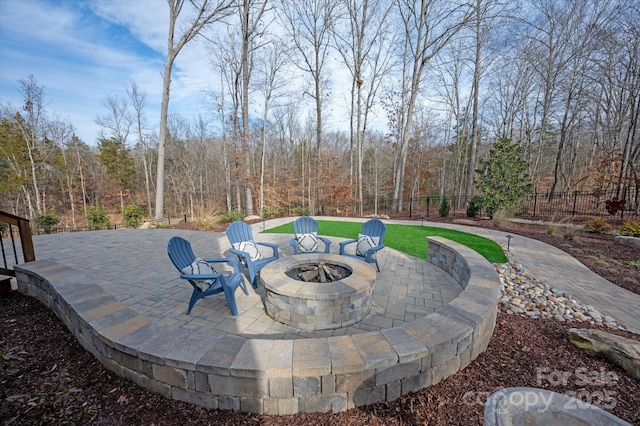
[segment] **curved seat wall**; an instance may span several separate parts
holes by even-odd
[[[403,325],[376,332],[321,338],[283,340],[248,338],[216,331],[207,333],[182,329],[159,323],[139,314],[104,290],[99,281],[64,265],[42,260],[15,266],[19,291],[40,300],[56,313],[85,349],[92,353],[106,368],[142,386],[171,398],[207,407],[277,415],[311,412],[343,411],[355,407],[382,401],[392,401],[403,395],[434,384],[462,369],[486,349],[494,329],[501,283],[494,267],[477,253],[462,245],[439,237],[428,237],[428,261],[450,274],[464,289],[455,299],[435,312]]]

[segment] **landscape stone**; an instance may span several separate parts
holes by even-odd
[[[640,238],[636,237],[626,236],[616,236],[614,239],[614,243],[617,244],[632,247],[640,248]]]
[[[631,426],[630,424],[616,416],[593,405],[563,394],[536,388],[513,387],[501,389],[489,396],[484,411],[484,426],[540,426],[555,425],[559,426],[586,425]]]
[[[496,265],[496,269],[499,274],[501,282],[501,294],[500,303],[507,314],[525,315],[531,318],[552,318],[560,322],[575,321],[603,324],[611,328],[626,329],[609,315],[604,316],[591,305],[584,305],[568,293],[541,282],[525,272],[521,264],[511,261],[509,263]]]
[[[569,339],[573,345],[586,351],[587,353],[605,358],[624,369],[627,373],[637,380],[640,380],[640,342],[595,329],[580,329],[572,328],[568,330],[569,334]]]

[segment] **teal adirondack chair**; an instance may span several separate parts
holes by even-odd
[[[301,216],[294,221],[293,225],[295,237],[290,240],[290,244],[294,250],[294,254],[317,252],[320,252],[318,242],[321,241],[324,246],[324,253],[329,253],[330,249],[331,241],[327,238],[318,235],[318,224],[315,219],[308,216]]]
[[[201,259],[196,257],[188,240],[174,235],[169,241],[167,248],[168,255],[174,265],[180,273],[180,278],[186,280],[192,285],[193,289],[187,312],[188,315],[197,301],[211,295],[223,292],[233,315],[238,315],[238,310],[235,295],[236,288],[241,287],[244,293],[248,296],[248,291],[244,282],[244,278],[240,272],[238,262],[232,258],[215,258]],[[233,272],[229,273],[216,272],[213,265],[224,262],[233,265]]]
[[[231,244],[230,251],[238,257],[240,261],[240,267],[248,270],[251,283],[254,288],[258,288],[258,276],[261,269],[269,263],[279,258],[278,248],[277,244],[265,242],[257,242],[253,239],[251,227],[243,221],[235,221],[227,227],[226,234]],[[258,246],[269,247],[272,252],[272,256],[266,257],[260,252]]]
[[[359,235],[358,239],[353,239],[345,241],[339,243],[340,247],[339,254],[361,259],[370,264],[375,264],[379,273],[380,270],[377,259],[377,252],[384,248],[383,239],[386,232],[386,226],[380,219],[371,219],[363,224],[362,229]],[[355,250],[347,251],[347,246],[356,243]]]

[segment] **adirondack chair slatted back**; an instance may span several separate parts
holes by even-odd
[[[320,249],[324,244],[324,252],[329,253],[330,251],[331,241],[327,238],[318,235],[318,224],[316,220],[308,216],[301,216],[294,221],[293,225],[295,237],[289,241],[294,250],[294,254],[299,254],[302,252],[313,252],[320,251]],[[322,244],[318,245],[318,242],[322,242]]]
[[[363,224],[361,234],[368,235],[374,237],[379,237],[381,243],[383,240],[384,236],[386,232],[386,226],[381,220],[377,219],[371,219]]]
[[[174,236],[169,241],[167,251],[170,258],[175,267],[180,271],[193,262],[196,258],[196,257],[189,242],[181,237]]]
[[[296,219],[293,224],[294,229],[294,233],[297,235],[316,233],[318,232],[318,223],[312,218],[308,216],[303,216]]]
[[[226,234],[228,238],[232,245],[238,243],[248,241],[253,241],[252,231],[250,226],[244,222],[238,221],[234,221],[227,229]]]

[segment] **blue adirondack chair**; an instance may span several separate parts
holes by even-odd
[[[253,239],[251,227],[243,221],[235,221],[227,227],[226,234],[231,244],[230,251],[238,256],[241,264],[240,267],[248,270],[251,283],[254,288],[258,288],[258,275],[261,269],[269,263],[279,258],[278,249],[277,244],[265,242],[257,242]],[[259,250],[258,245],[270,248],[273,254],[269,257],[264,257]]]
[[[240,272],[238,262],[232,258],[215,258],[201,259],[196,257],[189,241],[181,237],[175,236],[168,241],[167,252],[172,262],[180,273],[180,278],[188,281],[193,286],[193,291],[186,314],[190,314],[193,307],[198,300],[207,296],[223,292],[233,315],[238,315],[238,310],[235,295],[236,288],[241,287],[246,296],[248,292],[243,276]],[[227,273],[216,272],[211,265],[225,262],[233,265],[233,272]]]
[[[386,226],[380,219],[371,219],[363,224],[361,232],[358,239],[347,240],[339,243],[340,247],[339,254],[358,258],[376,266],[379,273],[380,271],[377,259],[377,252],[385,247],[383,243],[383,239],[386,232]],[[345,248],[352,243],[356,243],[355,253],[351,250],[348,254]]]
[[[320,251],[319,249],[318,240],[322,241],[324,245],[324,253],[329,253],[331,242],[328,238],[322,237],[317,235],[318,231],[318,223],[312,218],[308,216],[301,216],[294,221],[293,225],[295,237],[290,240],[290,244],[293,248],[295,254],[314,252]]]

